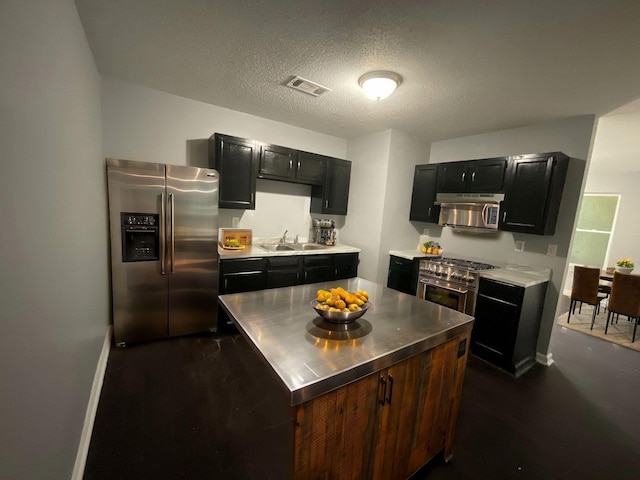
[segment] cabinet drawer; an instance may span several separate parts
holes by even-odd
[[[267,257],[267,265],[269,270],[280,269],[297,269],[300,263],[301,257],[297,256],[283,256],[281,257]]]
[[[391,255],[390,258],[390,268],[402,270],[409,272],[411,272],[413,268],[414,262],[413,260],[409,260],[404,258]]]
[[[336,254],[334,258],[334,265],[338,267],[345,267],[353,265],[357,265],[358,259],[358,253],[345,253],[343,254]]]
[[[266,289],[266,274],[263,272],[253,272],[243,272],[227,274],[223,275],[222,280],[222,285],[220,285],[220,294],[229,294],[260,290]]]
[[[274,288],[291,286],[300,285],[300,272],[297,270],[277,270],[275,271],[269,271],[267,275],[267,288]]]
[[[266,270],[266,258],[247,258],[249,259],[226,260],[222,260],[220,269],[222,274],[255,271],[262,271]]]
[[[482,278],[480,279],[478,294],[512,303],[517,305],[521,304],[524,293],[524,288],[493,280]]]
[[[319,254],[321,255],[314,255],[304,256],[303,263],[305,267],[322,266],[329,266],[333,265],[333,260],[332,255],[325,255]]]

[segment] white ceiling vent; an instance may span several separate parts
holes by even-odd
[[[331,91],[331,89],[297,76],[295,76],[285,85],[292,88],[316,97],[320,96],[326,93]]]

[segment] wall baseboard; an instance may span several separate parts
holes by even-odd
[[[552,353],[544,354],[537,352],[536,355],[536,359],[537,363],[539,363],[548,367],[552,365],[554,362],[553,358]]]
[[[71,479],[74,480],[82,480],[83,476],[94,423],[105,373],[112,340],[112,325],[109,325],[106,332],[101,353],[99,358],[94,376],[91,392],[85,415],[84,423]]]

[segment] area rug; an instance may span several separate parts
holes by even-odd
[[[576,307],[576,313],[571,315],[570,319],[570,323],[567,323],[567,313],[559,316],[557,321],[558,325],[564,327],[577,331],[635,350],[640,352],[640,324],[636,333],[636,338],[635,342],[631,342],[633,330],[633,321],[628,321],[626,316],[620,316],[617,323],[610,324],[606,336],[604,332],[606,324],[606,310],[602,306],[596,318],[593,330],[590,330],[593,307],[588,305],[583,304],[580,314]]]

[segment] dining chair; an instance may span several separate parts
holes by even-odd
[[[595,318],[599,311],[600,303],[607,297],[605,293],[599,291],[600,269],[591,267],[575,266],[574,271],[571,293],[571,299],[567,321],[569,324],[571,313],[575,314],[575,307],[580,302],[579,311],[580,314],[582,303],[586,303],[593,306],[591,329],[592,330],[595,322]]]
[[[611,294],[609,298],[607,320],[605,328],[605,334],[607,333],[609,324],[613,320],[613,316],[625,315],[630,320],[634,320],[634,325],[632,337],[632,344],[635,340],[637,327],[640,322],[640,276],[615,272],[612,283]]]

